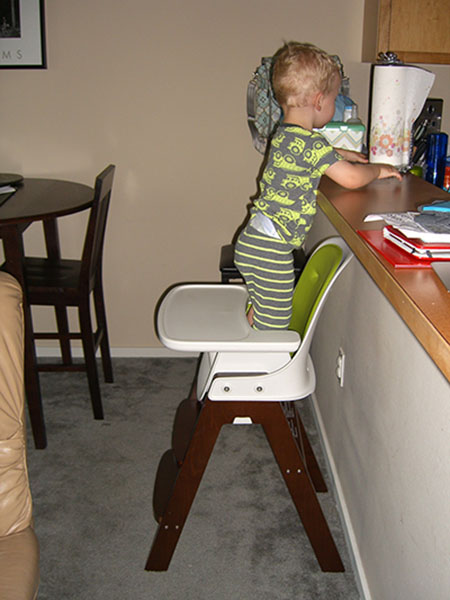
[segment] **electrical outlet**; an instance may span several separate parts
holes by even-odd
[[[344,383],[345,361],[345,354],[342,348],[339,348],[338,355],[336,361],[336,368],[335,372],[337,377],[338,378],[340,387],[344,387]]]

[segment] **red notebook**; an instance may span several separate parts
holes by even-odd
[[[358,234],[367,241],[367,243],[377,251],[391,264],[396,268],[431,268],[430,262],[414,258],[414,256],[405,252],[395,245],[384,238],[382,230],[370,230],[366,231],[362,230],[357,230]]]

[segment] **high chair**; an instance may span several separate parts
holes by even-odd
[[[155,481],[153,508],[159,525],[146,565],[147,570],[167,570],[175,548],[222,425],[232,423],[253,423],[262,425],[322,571],[344,571],[343,565],[316,495],[316,491],[328,491],[324,481],[294,402],[311,394],[315,388],[315,373],[309,350],[318,318],[333,284],[352,258],[352,253],[341,238],[335,236],[319,245],[308,260],[294,292],[293,313],[289,330],[254,331],[249,325],[245,313],[248,297],[245,285],[203,284],[179,285],[171,289],[163,299],[157,312],[157,331],[163,344],[173,350],[202,353],[197,375],[190,397],[178,406],[173,429],[172,448],[162,456]]]

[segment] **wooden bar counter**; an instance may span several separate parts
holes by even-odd
[[[323,177],[320,187],[318,205],[334,227],[346,241],[358,259],[444,375],[450,382],[450,294],[431,268],[395,268],[380,254],[373,249],[356,231],[363,229],[382,229],[384,221],[365,223],[364,219],[368,214],[387,212],[400,212],[415,209],[420,205],[437,198],[448,199],[447,193],[417,177],[407,174],[401,183],[394,179],[378,180],[369,185],[357,190],[347,190],[334,183],[328,177]]]

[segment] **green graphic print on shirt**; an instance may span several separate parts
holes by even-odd
[[[272,139],[268,161],[263,173],[260,184],[260,194],[253,204],[252,212],[259,211],[271,219],[281,239],[295,247],[300,247],[304,241],[307,233],[311,227],[316,210],[316,196],[321,177],[327,168],[342,158],[332,146],[319,133],[306,130],[296,125],[281,124]]]

